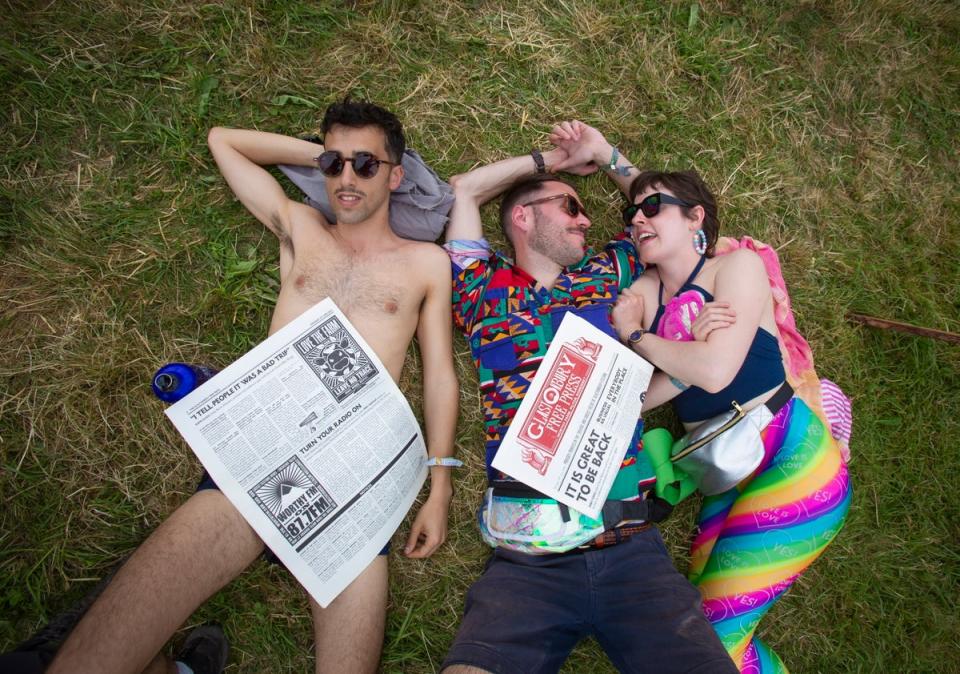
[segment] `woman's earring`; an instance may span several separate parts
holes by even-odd
[[[693,236],[693,246],[698,255],[704,255],[707,249],[707,238],[703,229],[698,229]]]

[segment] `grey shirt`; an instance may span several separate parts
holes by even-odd
[[[392,192],[390,203],[390,225],[397,235],[405,238],[423,241],[436,241],[444,230],[454,198],[452,188],[427,165],[415,150],[406,149],[401,162],[405,174],[398,188]],[[331,224],[336,222],[325,188],[326,177],[315,167],[279,165],[277,166],[305,195],[304,202],[320,211]]]

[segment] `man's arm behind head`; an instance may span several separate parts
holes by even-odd
[[[536,172],[537,166],[532,156],[528,154],[496,162],[478,167],[464,174],[454,176],[449,180],[456,197],[450,216],[450,221],[446,231],[445,240],[476,240],[483,237],[482,222],[480,214],[480,206],[497,197],[516,182],[532,175]],[[542,156],[547,170],[566,158],[565,151],[558,149],[543,152]]]
[[[215,127],[208,133],[208,145],[221,172],[235,195],[256,218],[282,239],[290,238],[290,207],[293,203],[286,195],[280,185],[263,166],[281,163],[308,166],[314,166],[314,157],[323,151],[323,147],[311,142],[277,134],[256,131]]]

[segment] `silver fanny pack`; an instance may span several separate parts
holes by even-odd
[[[764,452],[761,432],[793,395],[793,389],[786,381],[768,401],[746,413],[734,400],[732,410],[707,420],[681,438],[674,444],[670,460],[693,480],[704,495],[718,494],[730,489],[753,472],[763,460]]]

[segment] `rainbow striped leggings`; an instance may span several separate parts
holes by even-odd
[[[765,458],[752,477],[725,493],[705,498],[698,522],[698,531],[692,545],[690,579],[702,591],[704,611],[742,673],[787,672],[782,660],[754,634],[760,619],[810,564],[823,552],[842,526],[850,503],[851,493],[847,468],[828,429],[803,401],[794,396],[763,432]]]

